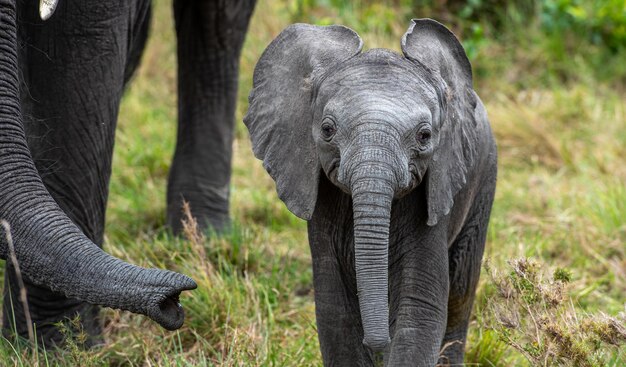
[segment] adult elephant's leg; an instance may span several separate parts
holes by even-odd
[[[400,200],[393,209],[389,258],[390,310],[392,343],[387,358],[387,366],[411,366],[430,367],[435,366],[446,325],[446,314],[449,284],[448,279],[447,243],[444,227],[428,227],[425,223],[424,213],[415,205],[421,201],[420,190],[416,190],[408,196]]]
[[[141,13],[134,2],[119,1],[106,4],[100,1],[67,0],[61,1],[55,15],[45,23],[38,19],[37,1],[21,2],[18,11],[18,36],[22,45],[19,58],[22,81],[22,106],[28,144],[37,168],[47,189],[61,208],[89,239],[101,247],[102,242],[116,120],[124,81],[126,60],[133,35],[134,16]],[[47,344],[59,343],[63,337],[53,324],[66,318],[80,317],[83,329],[89,336],[88,345],[99,342],[101,324],[98,316],[99,308],[38,286],[25,279],[32,321],[37,324],[37,334]],[[17,302],[19,291],[13,269],[8,269],[6,278],[3,325],[5,331],[16,328],[20,335],[26,335],[26,324],[21,303]]]
[[[452,245],[449,250],[449,269],[450,287],[446,333],[442,345],[442,353],[439,363],[443,365],[463,365],[465,343],[471,311],[479,278],[488,225],[493,199],[495,179],[482,185],[483,189],[478,195],[468,216],[466,223]]]
[[[234,122],[234,116],[237,94],[239,59],[249,20],[256,0],[222,0],[214,1],[174,0],[174,8],[178,47],[178,124],[177,144],[168,182],[167,207],[167,224],[176,232],[180,232],[183,200],[190,203],[191,212],[203,227],[211,227],[219,232],[229,224],[229,190]]]
[[[326,178],[322,177],[319,187],[319,198],[315,212],[308,226],[309,239],[312,255],[317,329],[324,365],[329,366],[372,366],[373,356],[370,350],[363,346],[363,332],[357,295],[356,276],[354,268],[354,251],[351,245],[353,240],[352,215],[352,205],[349,197],[331,184]]]

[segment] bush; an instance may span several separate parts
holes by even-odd
[[[498,336],[499,340],[520,352],[532,365],[553,366],[580,366],[585,367],[616,366],[620,346],[626,345],[626,313],[622,313],[614,318],[603,313],[595,314],[582,314],[574,308],[575,301],[568,296],[567,287],[573,276],[568,270],[561,268],[554,270],[552,276],[547,279],[541,271],[542,265],[533,259],[522,258],[508,262],[512,270],[507,274],[498,274],[487,262],[485,266],[491,284],[496,290],[495,295],[489,299],[484,321]]]

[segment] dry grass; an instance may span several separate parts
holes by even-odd
[[[485,315],[486,327],[494,330],[502,341],[516,350],[535,366],[580,366],[584,367],[617,365],[618,361],[612,359],[615,353],[626,344],[626,313],[622,312],[615,317],[609,316],[603,312],[593,313],[582,313],[575,305],[575,300],[569,295],[568,288],[572,275],[569,271],[559,268],[554,270],[551,277],[547,277],[537,261],[525,258],[509,261],[510,273],[501,274],[486,262],[485,268],[491,284],[495,286],[495,294],[490,298]]]

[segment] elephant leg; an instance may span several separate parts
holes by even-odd
[[[354,264],[353,235],[352,223],[353,221],[350,198],[335,187],[324,177],[320,177],[318,202],[313,217],[308,224],[309,241],[312,256],[317,329],[324,366],[372,366],[374,357],[371,351],[363,345],[364,334],[360,316],[360,310],[357,296],[356,279]]]
[[[22,89],[21,98],[27,141],[37,168],[47,189],[61,208],[89,239],[98,245],[102,245],[115,127],[125,76],[131,74],[126,69],[131,54],[136,56],[146,37],[138,34],[140,30],[146,31],[149,1],[103,3],[98,0],[68,0],[61,2],[53,17],[44,23],[38,19],[37,2],[29,1],[19,3],[18,37],[22,46],[19,56]],[[46,346],[60,343],[64,338],[54,323],[79,316],[82,324],[81,328],[88,336],[86,347],[100,342],[101,326],[98,307],[69,298],[24,279],[32,322],[36,324],[37,335]],[[27,336],[26,317],[19,298],[18,284],[13,267],[7,266],[4,291],[3,318],[3,330],[5,334],[15,330],[20,335]]]
[[[449,285],[448,278],[448,258],[444,227],[427,227],[415,228],[416,216],[409,213],[417,210],[415,203],[420,199],[412,196],[402,201],[403,205],[395,208],[391,216],[397,218],[396,227],[391,229],[391,233],[400,233],[390,245],[390,264],[389,273],[390,295],[390,324],[392,339],[389,353],[386,357],[386,366],[418,366],[431,367],[435,365],[439,356],[440,343],[444,336]]]
[[[472,307],[480,274],[482,259],[486,240],[488,224],[493,198],[493,185],[485,185],[486,189],[478,196],[465,224],[449,250],[449,268],[450,290],[448,304],[448,311],[446,332],[442,344],[442,352],[439,363],[443,365],[459,365],[463,364],[466,338]]]
[[[176,234],[181,231],[182,207],[184,200],[190,204],[191,212],[203,228],[209,227],[220,232],[229,225],[229,193],[235,109],[236,105],[240,54],[255,0],[227,0],[212,1],[174,0],[174,6],[178,51],[178,124],[177,143],[169,177],[167,199],[167,222]]]
[[[313,260],[316,318],[318,335],[323,359],[325,366],[373,366],[373,354],[363,346],[363,332],[360,317],[358,300],[356,296],[356,284],[352,287],[348,287],[345,283],[345,276],[335,257],[320,257]]]

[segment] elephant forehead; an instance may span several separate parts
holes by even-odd
[[[366,90],[340,89],[326,102],[326,109],[327,111],[340,109],[347,112],[362,113],[366,111],[377,112],[386,112],[396,114],[400,113],[407,114],[419,113],[423,110],[428,110],[431,105],[435,102],[418,94],[404,93],[398,93],[398,91],[384,90]]]
[[[334,71],[324,79],[320,86],[320,90],[332,90],[338,87],[351,89],[356,88],[366,88],[374,90],[415,91],[421,89],[428,89],[426,82],[420,75],[413,70],[404,62],[384,62],[381,60],[359,60],[357,59],[342,67]]]
[[[325,78],[318,88],[318,103],[322,105],[327,113],[365,113],[366,111],[382,113],[415,115],[413,117],[432,111],[438,105],[436,91],[426,77],[421,75],[418,69],[409,61],[389,51],[381,54],[385,57],[380,57],[380,50],[375,57],[357,57]]]
[[[395,125],[401,125],[405,124],[412,125],[420,121],[429,121],[436,112],[437,104],[435,100],[414,92],[404,91],[397,89],[379,89],[347,88],[337,88],[331,97],[325,102],[321,111],[323,115],[333,117],[341,123],[364,121],[386,121]]]
[[[427,70],[418,66],[413,62],[398,54],[386,49],[373,49],[361,54],[360,54],[343,63],[334,69],[328,71],[320,81],[321,87],[332,85],[359,86],[368,85],[376,85],[384,89],[396,88],[394,89],[408,88],[413,90],[418,89],[429,89],[428,87],[431,76]]]

